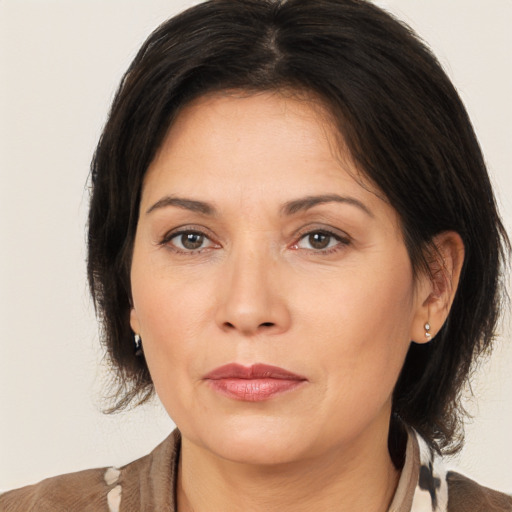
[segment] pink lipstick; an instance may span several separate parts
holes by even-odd
[[[304,377],[293,373],[279,367],[263,364],[256,364],[249,367],[234,363],[231,363],[215,369],[203,377],[213,389],[218,392],[235,400],[255,402],[267,400],[279,394],[295,389],[308,380]]]

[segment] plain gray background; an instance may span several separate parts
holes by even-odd
[[[173,425],[156,401],[140,410],[110,417],[100,414],[100,392],[107,373],[102,366],[96,324],[85,281],[85,223],[88,199],[87,180],[89,162],[120,76],[149,32],[167,18],[194,2],[177,0],[0,0],[0,335],[0,489],[28,484],[47,476],[95,466],[120,465],[146,453],[168,434]],[[512,110],[512,1],[504,0],[459,0],[390,0],[378,2],[412,25],[432,47],[465,100],[482,145],[509,230],[512,223],[512,132],[511,128]],[[499,350],[472,380],[477,400],[467,404],[476,417],[467,430],[467,445],[460,459],[450,462],[483,483],[512,492],[510,433],[512,429],[512,357],[510,330],[504,329]]]

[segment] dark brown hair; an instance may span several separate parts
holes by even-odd
[[[90,206],[88,272],[90,287],[103,328],[103,339],[119,383],[114,410],[146,400],[154,390],[144,357],[135,357],[129,319],[131,299],[130,268],[143,176],[180,108],[193,99],[209,92],[231,89],[258,91],[289,89],[307,91],[320,98],[337,123],[342,138],[363,175],[379,188],[400,216],[405,241],[414,269],[425,268],[433,236],[449,229],[459,233],[465,245],[465,259],[459,286],[447,321],[433,341],[422,346],[412,343],[394,393],[393,416],[416,428],[435,448],[455,451],[461,444],[460,392],[477,357],[491,346],[500,307],[500,275],[509,245],[496,206],[483,158],[469,119],[458,94],[433,55],[409,28],[366,0],[211,0],[196,6],[165,22],[145,42],[122,80],[92,163],[92,197]]]

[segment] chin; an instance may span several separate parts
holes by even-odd
[[[302,459],[304,455],[304,450],[297,451],[297,445],[294,447],[287,443],[284,443],[282,438],[270,435],[258,437],[252,437],[235,435],[234,438],[227,439],[225,443],[220,443],[214,447],[218,456],[236,463],[253,465],[258,466],[265,466],[287,464]]]
[[[232,421],[227,425],[209,425],[208,432],[198,436],[199,444],[221,458],[238,463],[256,465],[271,465],[284,464],[302,459],[307,456],[314,447],[310,446],[301,429],[294,425],[290,420],[282,421],[267,417],[258,422],[255,418]]]

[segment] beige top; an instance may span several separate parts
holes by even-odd
[[[180,447],[180,433],[176,430],[149,454],[119,469],[114,467],[94,469],[59,476],[0,495],[0,512],[176,512],[176,486]],[[414,431],[410,430],[407,445],[405,463],[389,512],[512,512],[512,497],[483,487],[457,473],[445,472],[441,462]]]

